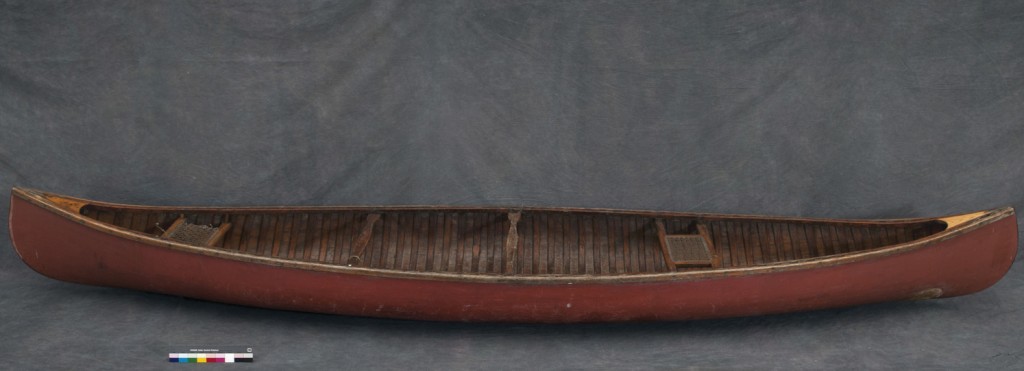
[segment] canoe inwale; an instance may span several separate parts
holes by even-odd
[[[941,296],[953,296],[984,289],[1004,274],[1016,251],[1016,224],[1010,208],[939,218],[866,221],[755,217],[642,211],[524,208],[380,207],[236,208],[149,207],[104,203],[16,188],[12,195],[11,231],[20,256],[39,272],[68,281],[132,288],[266,307],[346,314],[422,319],[560,322],[703,318],[800,310],[905,298],[936,288]],[[722,297],[705,298],[702,305],[710,305],[712,312],[686,311],[676,302],[677,314],[660,307],[613,314],[604,309],[570,315],[538,305],[569,285],[572,290],[585,290],[587,284],[597,285],[594,306],[619,289],[663,282],[666,290],[699,290],[699,299],[709,290],[729,290],[715,295],[743,296],[743,287],[728,284],[737,279],[760,279],[758,287],[791,274],[808,274],[807,281],[827,277],[844,287],[854,280],[881,279],[854,274],[836,277],[835,272],[864,265],[868,271],[885,265],[878,262],[913,258],[932,267],[914,267],[915,260],[900,263],[899,270],[934,269],[942,265],[928,260],[952,243],[971,245],[970,234],[993,224],[1006,225],[975,249],[969,260],[956,254],[972,254],[969,248],[943,255],[956,270],[973,277],[961,285],[918,276],[902,288],[890,276],[888,293],[870,293],[819,303],[823,288],[807,289],[778,297],[779,303],[744,309],[742,302],[731,309]],[[122,259],[127,264],[158,265],[160,261],[146,262],[146,251],[209,265],[227,263],[240,272],[207,272],[216,277],[240,277],[243,271],[259,276],[334,273],[352,283],[359,277],[396,280],[380,290],[393,290],[412,280],[424,285],[417,290],[442,290],[441,282],[486,284],[479,290],[505,290],[505,295],[474,292],[473,300],[464,298],[462,313],[423,313],[408,308],[437,306],[436,299],[410,303],[408,295],[385,300],[380,294],[362,299],[361,309],[337,309],[358,300],[350,295],[330,303],[304,304],[281,299],[302,291],[302,283],[263,293],[275,299],[244,298],[224,299],[225,292],[209,293],[202,290],[127,282],[124,276],[96,278],[110,273],[112,261]],[[109,250],[110,257],[94,257],[93,266],[68,266],[68,261],[47,266],[38,253],[73,255],[103,247],[88,243],[92,234],[99,240],[117,242],[125,250]],[[707,253],[705,262],[681,264],[672,239],[696,241]],[[67,234],[73,228],[44,225],[42,219],[74,221],[79,244],[26,235],[45,233]],[[507,302],[521,283],[538,291],[524,297],[540,314],[523,309],[509,309]],[[187,227],[206,234],[197,242],[166,237]],[[39,209],[37,220],[18,224],[17,207]],[[122,267],[133,272],[131,279],[151,280],[145,267]],[[665,305],[641,290],[624,295],[642,295],[647,305]],[[316,290],[311,300],[326,300],[328,295]],[[380,310],[368,311],[365,305],[378,303]],[[582,291],[570,293],[582,305]],[[787,283],[796,287],[824,282]],[[35,258],[26,258],[27,249],[34,249]],[[985,267],[969,267],[972,258]],[[488,295],[497,295],[494,303],[485,303]],[[782,303],[803,298],[804,304]],[[497,310],[474,309],[495,305]],[[780,295],[784,290],[777,287],[770,289]],[[467,294],[463,286],[455,294]],[[456,297],[441,295],[459,303]]]

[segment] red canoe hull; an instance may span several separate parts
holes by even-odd
[[[16,196],[11,201],[10,230],[16,250],[27,265],[42,274],[58,280],[93,285],[119,287],[257,307],[348,315],[426,320],[556,323],[698,319],[758,315],[839,307],[906,299],[922,295],[948,297],[974,293],[995,284],[1009,269],[1017,251],[1017,226],[1013,214],[953,237],[928,243],[920,248],[842,264],[741,275],[733,274],[695,279],[667,279],[638,282],[519,283],[442,280],[317,271],[208,256],[156,246],[101,231]]]

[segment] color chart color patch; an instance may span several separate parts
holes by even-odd
[[[169,362],[174,363],[228,363],[253,362],[253,353],[169,353],[168,358]]]

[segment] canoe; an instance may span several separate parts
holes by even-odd
[[[424,320],[546,323],[679,320],[759,315],[850,306],[878,302],[959,296],[984,290],[1006,274],[1017,252],[1017,222],[1010,207],[945,217],[883,220],[839,220],[573,208],[398,206],[320,207],[149,207],[100,202],[14,187],[11,200],[10,234],[19,257],[32,269],[54,279],[83,284],[125,288],[256,307],[347,315]]]

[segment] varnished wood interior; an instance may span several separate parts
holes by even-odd
[[[141,233],[157,236],[183,214],[188,223],[217,226],[231,224],[223,237],[211,247],[253,255],[300,261],[404,271],[447,272],[505,275],[622,275],[714,268],[710,267],[669,267],[661,249],[656,221],[661,220],[667,234],[703,234],[709,239],[717,255],[715,268],[748,267],[862,251],[911,241],[945,230],[946,224],[940,221],[892,223],[862,223],[791,221],[764,219],[653,217],[646,215],[614,214],[599,212],[522,212],[514,217],[505,212],[463,211],[283,211],[254,213],[214,211],[190,212],[146,210],[87,205],[80,212],[90,218]]]

